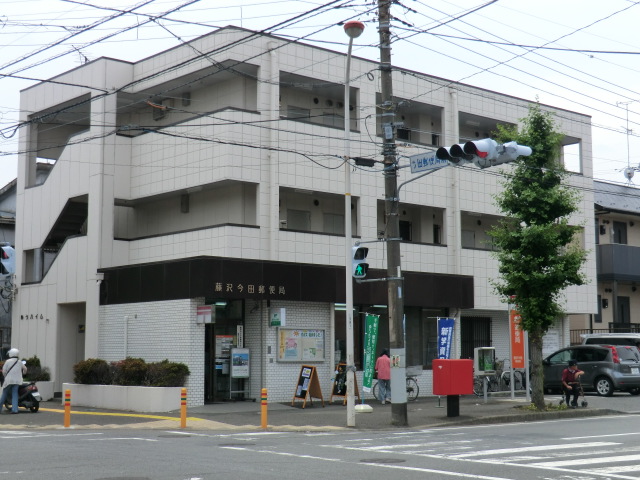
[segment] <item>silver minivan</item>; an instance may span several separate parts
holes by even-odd
[[[593,334],[582,334],[581,336],[583,340],[582,345],[624,345],[640,347],[640,333],[595,333]]]
[[[625,345],[580,345],[565,348],[555,352],[543,360],[544,380],[544,387],[546,391],[562,391],[562,371],[567,367],[569,360],[577,360],[579,370],[585,371],[580,380],[584,390],[594,390],[601,396],[612,396],[615,390],[628,392],[633,395],[640,395],[640,352],[635,346]]]

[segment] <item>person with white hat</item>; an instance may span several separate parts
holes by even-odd
[[[12,402],[11,400],[12,409],[11,413],[16,414],[18,413],[18,391],[19,387],[23,382],[23,376],[27,371],[27,367],[19,359],[19,349],[13,348],[8,351],[9,358],[5,361],[2,370],[4,380],[2,386],[2,394],[0,398],[0,413],[10,392],[12,395]]]

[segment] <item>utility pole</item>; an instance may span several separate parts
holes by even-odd
[[[391,0],[378,0],[380,52],[381,98],[381,121],[384,141],[383,146],[385,189],[385,210],[387,234],[386,241],[387,248],[388,312],[391,365],[391,398],[392,424],[396,426],[408,426],[406,386],[406,360],[404,334],[404,303],[403,282],[401,269],[399,219],[399,201],[397,187],[397,178],[398,174],[395,135],[395,106],[393,101],[392,84],[390,14]]]

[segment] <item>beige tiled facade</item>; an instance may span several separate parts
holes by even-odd
[[[229,27],[191,42],[196,49],[180,46],[133,64],[106,58],[99,59],[21,92],[22,121],[38,118],[21,130],[21,154],[18,181],[18,293],[14,306],[13,335],[24,354],[36,354],[51,368],[56,385],[72,380],[72,364],[88,356],[113,359],[119,355],[113,342],[105,341],[105,325],[112,329],[118,318],[148,310],[148,330],[135,330],[141,338],[154,328],[168,328],[167,313],[155,302],[106,305],[101,296],[112,294],[102,272],[126,266],[146,265],[207,256],[340,267],[344,265],[344,227],[343,108],[344,54]],[[462,310],[448,304],[449,316],[482,315],[493,319],[491,337],[500,357],[508,355],[505,306],[491,289],[490,281],[497,276],[497,265],[484,241],[486,227],[499,216],[492,198],[500,187],[499,168],[449,167],[402,186],[400,198],[401,221],[412,239],[401,244],[403,270],[474,277],[474,308]],[[499,123],[516,123],[527,114],[530,102],[411,71],[395,70],[393,95],[399,104],[395,120],[404,122],[398,141],[401,165],[407,156],[486,136]],[[379,74],[376,62],[353,58],[351,76],[351,156],[380,159],[381,127],[378,120]],[[354,236],[365,242],[384,235],[384,217],[380,215],[384,184],[380,167],[357,169],[351,173]],[[580,145],[580,172],[569,181],[584,194],[580,211],[572,221],[593,232],[593,209],[590,117],[543,105],[554,114],[569,143]],[[274,361],[274,331],[262,328],[250,301],[245,302],[244,326],[253,351],[251,394],[257,398],[261,384],[271,384],[281,400],[289,400],[289,379],[279,380],[282,368],[291,369]],[[334,304],[309,302],[290,305],[292,325],[305,327],[305,303],[325,330],[325,360],[317,365],[323,380],[330,381],[336,347],[334,336]],[[594,235],[584,234],[584,246],[590,252],[584,270],[591,283],[566,291],[566,312],[581,318],[596,312]],[[184,328],[195,339],[182,339],[174,350],[168,346],[161,357],[188,363],[193,372],[189,381],[202,402],[204,352],[184,354],[184,345],[203,347],[204,329]],[[34,184],[35,164],[45,158],[56,162],[44,184]],[[382,244],[373,244],[368,259],[372,269],[386,269],[386,257]],[[551,346],[568,344],[569,323],[563,319],[552,332]],[[187,309],[208,299],[196,297],[170,307]],[[417,177],[405,167],[399,171],[399,185]],[[156,359],[147,346],[129,354]],[[425,392],[429,392],[430,374],[423,376]],[[181,314],[179,322],[196,322]]]

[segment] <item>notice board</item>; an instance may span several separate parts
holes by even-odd
[[[321,329],[306,329],[278,327],[278,351],[277,362],[284,362],[290,361],[294,362],[315,362],[324,361],[325,337],[325,331]]]
[[[347,372],[346,363],[339,363],[336,367],[334,374],[331,397],[330,398],[330,403],[333,403],[333,397],[344,397],[343,404],[346,404],[347,398]],[[360,399],[357,378],[354,374],[354,397],[357,397],[360,402]]]
[[[307,365],[302,365],[297,381],[294,395],[292,401],[292,407],[296,400],[302,400],[303,402],[302,408],[305,408],[307,400],[312,404],[313,398],[318,398],[322,401],[322,405],[324,408],[324,404],[316,367]]]

